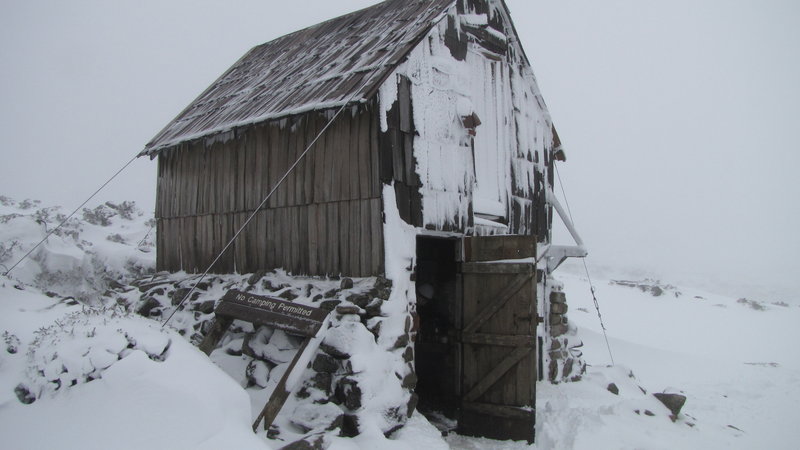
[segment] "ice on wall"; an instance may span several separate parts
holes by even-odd
[[[531,70],[522,62],[487,57],[485,49],[471,42],[465,61],[457,61],[443,43],[448,21],[443,19],[398,68],[394,74],[405,76],[411,80],[414,123],[417,133],[414,142],[414,152],[421,183],[424,224],[443,229],[446,223],[463,230],[469,222],[470,204],[475,212],[508,218],[513,200],[519,203],[534,192],[534,169],[544,172],[544,152],[552,142],[552,125]],[[381,124],[385,130],[385,113],[397,99],[396,77],[390,77],[381,90]],[[462,23],[490,30],[488,16],[468,11],[455,21],[457,26]],[[481,122],[473,141],[462,123],[462,117],[476,113]],[[456,8],[452,7],[448,15],[457,15]],[[522,206],[529,209],[532,204],[523,202]],[[492,13],[497,14],[498,8],[492,7]]]

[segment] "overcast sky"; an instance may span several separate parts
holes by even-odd
[[[607,265],[658,274],[667,280],[724,283],[745,293],[766,293],[764,286],[786,296],[800,287],[800,205],[800,181],[795,173],[800,165],[800,2],[789,0],[644,1],[626,0],[508,0],[512,15],[568,154],[568,161],[559,166],[575,221],[591,251],[589,263],[600,270]],[[355,0],[284,2],[268,0],[22,1],[0,0],[0,156],[0,194],[73,208],[142,148],[146,142],[249,48],[300,28],[377,2]],[[149,210],[154,204],[155,162],[140,158],[99,199],[133,199]]]

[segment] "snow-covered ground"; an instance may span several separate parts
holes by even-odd
[[[104,290],[123,286],[152,268],[152,236],[143,240],[150,226],[134,209],[112,205],[78,217],[63,235],[51,237],[31,261],[0,281],[0,433],[4,449],[63,449],[251,449],[278,448],[286,444],[251,432],[252,414],[262,407],[265,393],[244,388],[240,365],[215,364],[186,341],[184,337],[155,321],[127,312],[123,306],[101,302]],[[564,267],[557,275],[564,283],[570,310],[568,316],[584,343],[583,355],[589,366],[582,382],[556,385],[538,383],[536,445],[452,436],[444,437],[422,417],[414,414],[407,426],[388,439],[378,432],[353,438],[328,438],[326,444],[333,449],[383,448],[548,449],[660,449],[693,448],[703,449],[796,448],[800,438],[796,405],[800,403],[800,353],[794,345],[800,341],[800,299],[742,299],[654,281],[616,282],[606,275],[594,279],[615,363],[612,367],[586,279]],[[43,216],[38,205],[5,200],[0,211],[0,238],[6,267],[44,235],[54,218]],[[675,423],[666,407],[650,394],[657,392],[683,393],[688,399]],[[606,389],[613,382],[619,394]]]

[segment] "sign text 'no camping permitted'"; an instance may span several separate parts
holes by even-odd
[[[271,297],[256,295],[231,289],[225,294],[215,311],[217,316],[223,316],[260,324],[266,324],[285,331],[291,334],[296,334],[306,336],[314,336],[319,329],[328,313],[328,311],[298,304]]]

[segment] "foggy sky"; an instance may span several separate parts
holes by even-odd
[[[737,292],[797,297],[800,242],[800,182],[795,172],[800,164],[800,51],[800,8],[794,0],[675,1],[507,0],[515,24],[567,152],[568,162],[558,165],[576,224],[590,250],[589,265],[599,271],[607,266],[661,275],[667,281],[726,284]],[[0,193],[19,199],[31,197],[72,209],[79,204],[249,48],[295,30],[377,2],[373,1],[305,1],[301,2],[184,0],[168,1],[0,1],[0,157]],[[147,209],[154,207],[155,162],[140,158],[107,190],[99,195],[98,200],[134,200]]]

